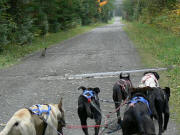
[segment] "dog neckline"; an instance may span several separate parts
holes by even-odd
[[[90,99],[93,97],[94,97],[94,91],[90,90],[84,90],[83,94],[82,94],[85,98]]]

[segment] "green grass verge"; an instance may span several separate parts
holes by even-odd
[[[170,100],[171,110],[171,118],[175,120],[178,124],[179,126],[180,122],[180,37],[169,32],[165,30],[145,24],[137,23],[139,22],[128,23],[126,22],[127,25],[124,28],[131,40],[134,42],[137,49],[138,50],[145,67],[165,67],[171,65],[175,65],[175,68],[171,70],[167,71],[160,72],[160,83],[162,87],[169,86],[171,89],[171,96]]]
[[[11,66],[17,63],[25,56],[31,53],[42,49],[43,48],[51,46],[61,42],[72,37],[83,33],[91,30],[94,28],[101,26],[106,25],[105,23],[98,23],[87,26],[79,26],[73,29],[67,30],[69,31],[64,31],[56,33],[47,34],[45,37],[41,38],[36,38],[32,43],[32,44],[20,46],[20,45],[11,44],[7,45],[4,47],[4,51],[0,53],[0,69]],[[112,19],[111,21],[108,23],[112,23]]]

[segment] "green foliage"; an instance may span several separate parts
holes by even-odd
[[[108,21],[108,20],[112,19],[113,15],[113,13],[112,9],[116,8],[115,7],[114,4],[114,0],[109,0],[108,3],[107,5],[106,3],[106,5],[102,7],[101,12],[101,16],[100,14],[101,18],[102,21],[107,23]]]
[[[98,11],[99,7],[98,4],[99,4],[96,0],[92,1],[93,0],[82,0],[82,4],[81,13],[83,14],[80,14],[80,18],[82,19],[82,25],[87,25],[94,22],[98,22],[97,21],[99,18],[99,9]]]
[[[158,14],[165,8],[171,9],[174,8],[175,3],[176,5],[176,0],[123,0],[123,4],[122,5],[123,11],[122,15],[124,19],[132,21],[133,20],[137,20],[142,17],[141,16],[145,15],[147,19],[148,17],[150,20],[149,22],[151,23],[152,21],[152,17],[157,15]]]
[[[41,36],[45,36],[49,32],[54,33],[63,30],[74,28],[79,25],[87,25],[101,21],[107,22],[111,18],[113,9],[112,2],[114,0],[109,0],[108,4],[100,11],[99,3],[95,0],[0,0],[0,39],[0,49],[3,50],[4,46],[10,43],[13,44],[17,44],[22,45],[31,43],[35,37]]]
[[[9,43],[8,38],[7,40],[8,36],[8,29],[6,24],[1,24],[0,27],[0,33],[1,37],[0,35],[0,41],[1,45],[5,45]],[[2,48],[1,47],[3,46],[0,46],[0,51]]]

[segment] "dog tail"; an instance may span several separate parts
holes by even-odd
[[[12,118],[6,125],[4,129],[0,132],[0,135],[8,135],[10,131],[12,131],[13,126],[14,127],[17,127],[19,125],[19,121],[17,121],[17,119]]]

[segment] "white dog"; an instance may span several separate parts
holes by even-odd
[[[65,125],[64,114],[64,112],[62,108],[62,98],[59,103],[60,104],[51,104],[37,105],[33,105],[33,106],[29,108],[25,108],[21,109],[16,112],[15,113],[8,122],[5,127],[0,133],[0,135],[58,135],[62,135],[62,129]]]
[[[159,87],[159,85],[158,81],[160,77],[159,76],[157,72],[148,71],[150,72],[145,72],[144,75],[141,80],[139,87],[148,87],[146,86],[153,87]]]

